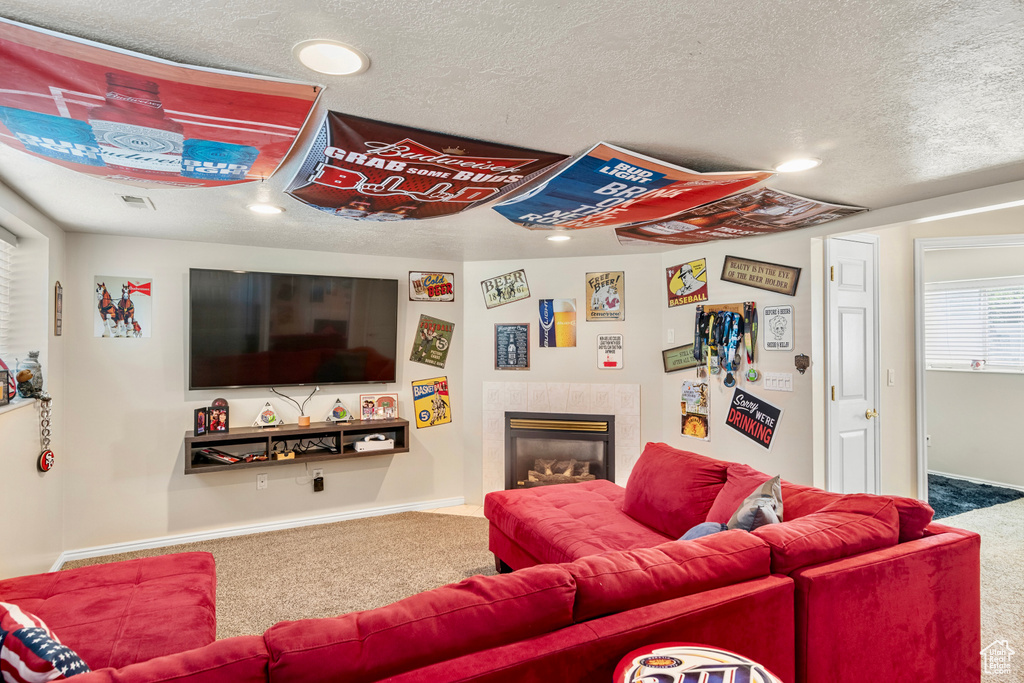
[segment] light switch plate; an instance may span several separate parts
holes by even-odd
[[[764,373],[764,389],[771,391],[778,391],[793,392],[793,377],[792,373]]]

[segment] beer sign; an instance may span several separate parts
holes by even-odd
[[[540,322],[539,347],[559,347],[564,348],[576,346],[576,304],[575,299],[541,299],[539,303]]]
[[[586,321],[624,321],[624,272],[605,272],[603,273],[587,273],[586,277],[588,308],[586,314]]]
[[[418,301],[455,302],[454,279],[454,273],[420,272],[410,271],[409,276],[409,301]]]
[[[482,281],[481,285],[486,307],[489,309],[531,297],[524,269],[512,272]]]
[[[764,448],[770,451],[783,409],[774,406],[765,401],[737,388],[734,392],[727,419],[726,424]]]

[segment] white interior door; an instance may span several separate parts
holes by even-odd
[[[878,397],[877,286],[877,239],[871,236],[832,239],[828,240],[829,280],[827,284],[829,393],[828,398],[826,478],[828,490],[845,493],[879,493],[880,483],[877,403]]]

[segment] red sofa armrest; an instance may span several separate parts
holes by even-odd
[[[772,546],[772,573],[789,574],[796,569],[895,545],[899,536],[899,516],[895,504],[890,498],[863,494],[849,494],[815,512],[791,521],[763,526],[751,532]]]
[[[220,683],[227,680],[236,683],[265,683],[268,677],[267,673],[269,654],[262,636],[239,636],[218,641],[206,646],[129,665],[119,669],[105,668],[75,677],[76,683],[159,683],[165,681],[187,681],[191,683]]]
[[[938,683],[954,679],[959,683],[980,681],[980,536],[956,530],[960,533],[944,533],[800,570],[792,575],[796,583],[797,656],[799,681],[803,683],[833,683],[840,680],[876,680],[879,674],[888,680]]]

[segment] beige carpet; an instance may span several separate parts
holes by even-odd
[[[479,517],[413,512],[180,545],[65,563],[65,569],[113,561],[188,551],[209,551],[216,557],[218,582],[217,593],[218,638],[247,634],[259,634],[278,621],[330,616],[382,606],[411,595],[477,574],[494,574],[493,559],[487,548],[487,521]]]
[[[937,521],[943,524],[979,532],[982,537],[981,559],[982,569],[982,648],[997,640],[1007,640],[1016,653],[1012,674],[988,677],[995,681],[1024,681],[1024,622],[1021,618],[1024,612],[1024,504],[1024,499],[971,511]]]

